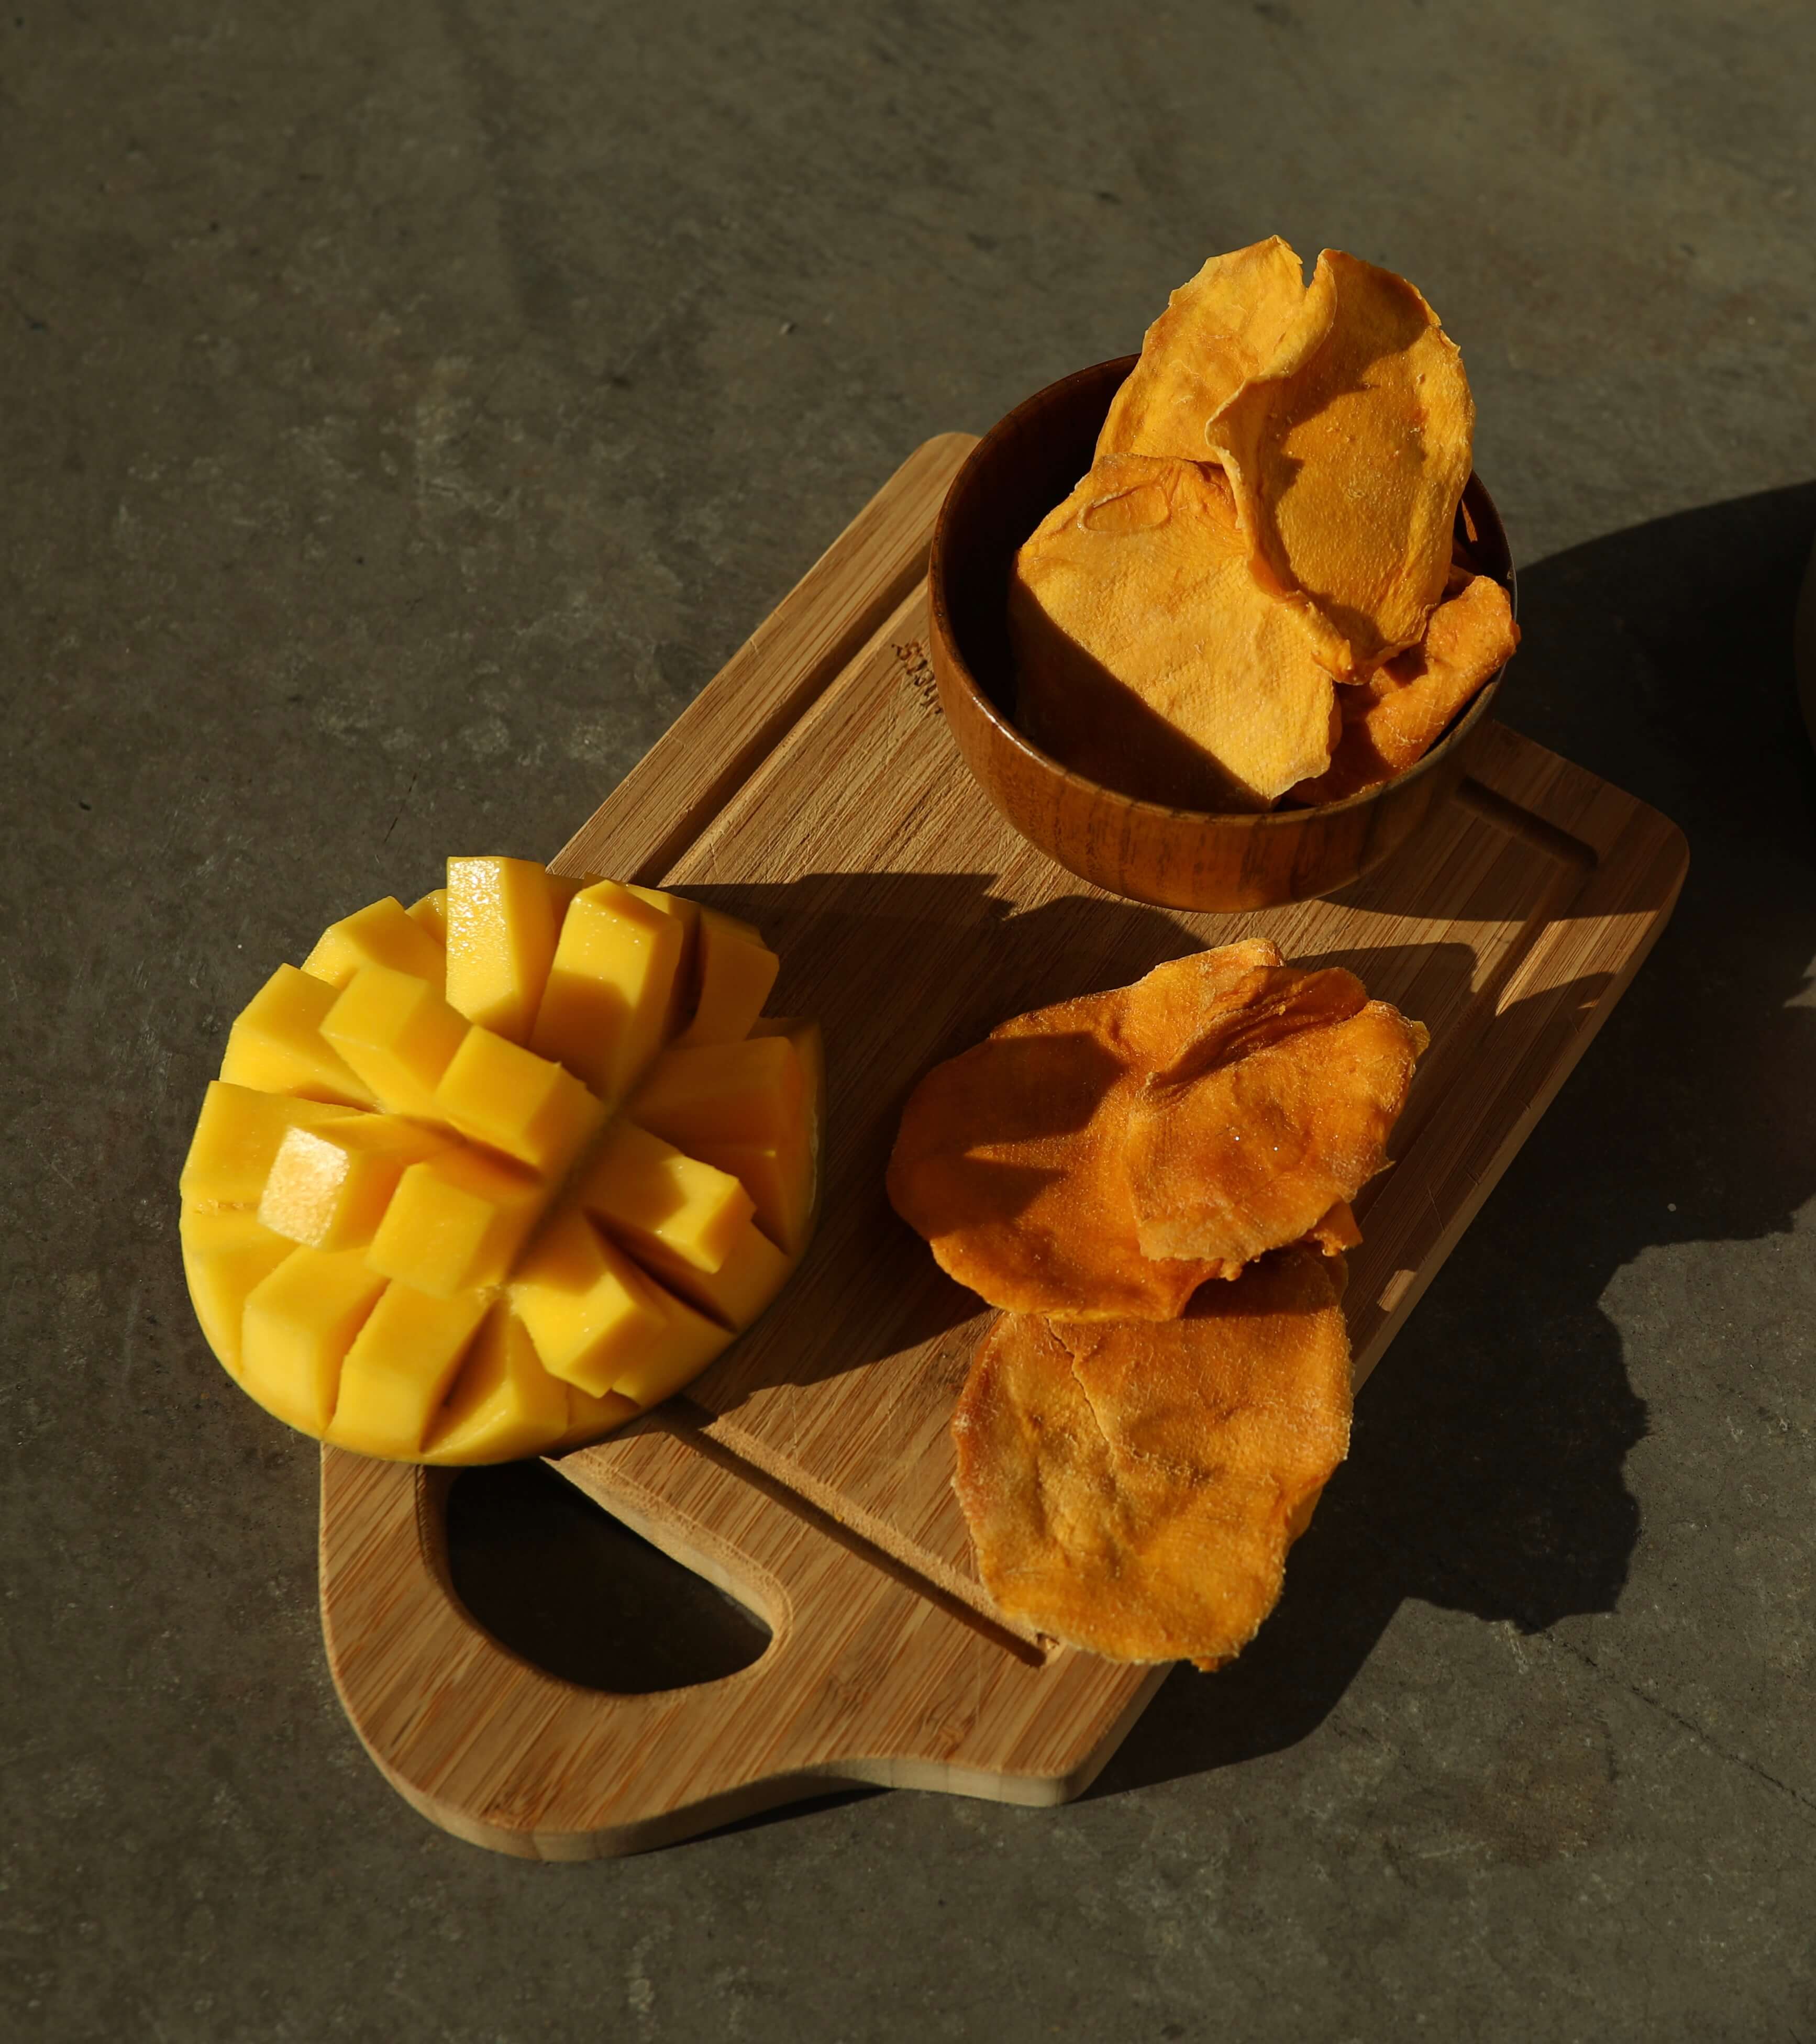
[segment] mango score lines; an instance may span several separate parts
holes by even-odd
[[[487,1462],[568,1449],[617,1427],[689,1381],[764,1310],[793,1272],[813,1229],[818,1192],[822,1066],[818,1025],[763,1016],[779,965],[755,928],[683,897],[606,879],[559,877],[529,861],[451,858],[446,885],[407,909],[389,897],[331,926],[299,968],[280,965],[233,1024],[218,1079],[209,1086],[180,1181],[184,1268],[202,1331],[230,1376],[266,1410],[306,1433],[375,1457],[437,1463]]]

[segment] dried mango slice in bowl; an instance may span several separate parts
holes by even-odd
[[[310,1435],[389,1460],[475,1464],[562,1450],[600,1436],[681,1388],[759,1316],[787,1282],[810,1238],[818,1199],[823,1065],[816,1024],[760,1014],[779,966],[754,928],[681,897],[501,857],[449,859],[447,886],[408,909],[387,897],[329,928],[299,968],[281,965],[239,1016],[202,1106],[180,1181],[184,1267],[201,1330],[229,1374],[267,1412]]]

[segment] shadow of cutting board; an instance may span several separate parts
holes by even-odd
[[[422,1813],[462,1838],[521,1855],[567,1859],[637,1851],[840,1784],[883,1783],[1045,1804],[1079,1794],[1115,1749],[1168,1670],[1114,1665],[1005,1623],[979,1581],[952,1491],[949,1416],[989,1311],[943,1276],[883,1199],[883,1174],[902,1100],[922,1073],[1018,1012],[1135,978],[1164,959],[1248,933],[1268,934],[1295,962],[1344,962],[1433,1034],[1394,1144],[1397,1163],[1356,1202],[1365,1243],[1351,1258],[1348,1300],[1358,1381],[1366,1377],[1628,983],[1669,914],[1687,866],[1681,833],[1646,805],[1493,723],[1456,798],[1389,864],[1337,897],[1242,917],[1183,914],[1114,900],[1073,878],[1014,835],[979,793],[945,731],[925,654],[925,560],[939,501],[972,441],[954,434],[922,446],[552,863],[677,887],[758,923],[784,962],[771,1010],[821,1019],[830,1086],[824,1214],[813,1248],[782,1299],[706,1374],[635,1428],[556,1464],[613,1515],[761,1615],[774,1635],[763,1658],[726,1680],[648,1696],[614,1696],[575,1687],[523,1663],[476,1626],[451,1589],[444,1527],[448,1475],[323,1450],[321,1566],[324,1628],[334,1681],[357,1732],[388,1781]]]

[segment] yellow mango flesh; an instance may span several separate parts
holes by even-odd
[[[321,1026],[337,998],[335,988],[288,965],[281,965],[237,1019],[229,1034],[221,1072],[222,1080],[269,1093],[287,1094],[349,1106],[370,1108],[375,1104],[373,1094],[321,1034]]]
[[[471,1026],[429,982],[375,962],[356,970],[320,1024],[322,1035],[367,1088],[378,1104],[389,1112],[425,1119],[435,1119],[434,1090]]]
[[[606,1118],[603,1105],[564,1069],[478,1025],[470,1028],[435,1089],[434,1105],[440,1116],[460,1133],[549,1175],[560,1175]]]
[[[703,905],[699,911],[697,944],[696,990],[691,1020],[675,1040],[685,1044],[721,1043],[741,1040],[751,1032],[771,990],[779,970],[779,959],[764,945],[760,933],[752,926]]]
[[[811,1228],[819,1111],[818,1032],[756,1015],[751,989],[772,977],[760,937],[724,918],[739,953],[763,955],[719,1005],[757,1033],[749,1042],[691,1045],[708,1062],[668,1074],[656,1093],[702,1135],[698,1147],[634,1122],[619,1104],[699,1018],[710,912],[657,889],[550,876],[521,861],[451,861],[448,887],[405,909],[388,898],[334,924],[309,955],[310,971],[280,967],[233,1027],[221,1078],[208,1089],[182,1177],[181,1247],[197,1318],[217,1358],[254,1399],[287,1424],[352,1450],[396,1459],[467,1463],[564,1450],[611,1430],[676,1390],[724,1350],[786,1282]],[[567,1062],[463,1010],[460,999],[532,1034],[546,1009]],[[617,1017],[605,1047],[581,1043],[583,1020]],[[547,955],[537,966],[537,902],[547,911]],[[441,928],[449,930],[448,995],[442,991]],[[465,916],[467,978],[452,965]],[[723,1150],[741,1171],[701,1153]]]
[[[254,1215],[243,1208],[185,1212],[179,1230],[188,1288],[198,1320],[211,1347],[236,1379],[240,1372],[242,1316],[247,1297],[297,1246],[260,1225]]]
[[[548,1182],[506,1162],[456,1149],[410,1166],[403,1173],[367,1251],[367,1261],[379,1273],[441,1298],[468,1289],[494,1287],[502,1282],[551,1195]]]
[[[635,1417],[644,1409],[631,1399],[612,1392],[595,1398],[571,1384],[566,1385],[568,1422],[565,1430],[554,1444],[554,1451],[560,1452],[594,1441]]]
[[[731,1329],[740,1329],[752,1323],[781,1288],[793,1267],[792,1260],[748,1220],[740,1229],[717,1269],[706,1272],[655,1238],[646,1238],[637,1243],[637,1254],[648,1268],[679,1297]]]
[[[411,905],[406,913],[433,936],[444,954],[447,943],[447,889],[443,887],[432,891]],[[445,960],[444,956],[444,977],[445,970]]]
[[[806,1246],[817,1218],[825,1079],[821,1032],[816,1023],[768,1017],[756,1026],[763,1034],[784,1035],[794,1047],[802,1069],[802,1091],[799,1111],[776,1140],[764,1144],[722,1139],[707,1133],[694,1136],[690,1154],[739,1178],[754,1203],[756,1222],[768,1238],[790,1256],[798,1256]]]
[[[672,1014],[688,928],[683,918],[655,905],[644,893],[606,880],[579,891],[568,905],[535,1023],[531,1046],[541,1055],[562,1062],[602,1099],[614,1103],[628,1090],[661,1047]]]
[[[298,1247],[251,1291],[246,1300],[242,1318],[241,1382],[252,1396],[279,1418],[317,1437],[325,1433],[333,1416],[342,1362],[360,1329],[386,1288],[386,1280],[371,1270],[358,1250],[331,1252]]]
[[[446,982],[447,998],[465,1016],[518,1044],[527,1043],[555,948],[559,913],[548,874],[533,862],[501,857],[450,859],[448,863]]]
[[[660,912],[679,921],[683,941],[660,1037],[664,1043],[676,1037],[694,1005],[700,929],[706,911],[692,900],[645,886],[629,884],[627,891]]]
[[[671,1047],[658,1059],[647,1079],[627,1104],[626,1114],[639,1125],[684,1149],[700,1140],[765,1143],[778,1141],[801,1121],[806,1078],[795,1047],[786,1036],[768,1036],[728,1044]]]
[[[483,1293],[470,1292],[442,1301],[395,1281],[387,1286],[345,1354],[327,1439],[338,1445],[381,1458],[407,1458],[417,1454],[491,1301]]]
[[[302,971],[343,989],[362,966],[375,962],[437,984],[444,974],[444,946],[393,897],[387,897],[329,927],[303,962]]]
[[[698,1160],[633,1124],[620,1120],[610,1127],[582,1176],[576,1196],[582,1207],[633,1253],[653,1249],[670,1253],[693,1267],[708,1273],[719,1269],[754,1212],[754,1202],[737,1178]]]
[[[546,1371],[526,1328],[505,1303],[494,1304],[461,1370],[458,1382],[437,1415],[425,1446],[424,1460],[453,1464],[508,1460],[542,1452],[569,1431],[568,1388]],[[633,1405],[610,1423],[635,1415]]]
[[[444,1140],[431,1131],[392,1116],[371,1114],[318,1128],[291,1128],[278,1149],[260,1201],[257,1216],[261,1225],[294,1243],[321,1250],[356,1248],[371,1242],[406,1169],[445,1147]]]
[[[357,1110],[256,1090],[218,1080],[210,1084],[179,1181],[179,1191],[186,1204],[254,1206],[259,1201],[280,1145],[292,1128],[311,1128],[351,1118]]]
[[[682,1369],[691,1377],[729,1343],[730,1333],[706,1321],[650,1278],[637,1264],[602,1237],[583,1213],[572,1210],[554,1223],[529,1254],[509,1289],[513,1308],[529,1332],[546,1370],[596,1397],[614,1391],[644,1404],[632,1387],[635,1381],[668,1380]]]

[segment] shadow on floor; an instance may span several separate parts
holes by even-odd
[[[1816,770],[1798,717],[1791,674],[1791,617],[1816,514],[1816,484],[1691,511],[1595,541],[1522,571],[1522,651],[1501,706],[1506,721],[1663,809],[1690,837],[1691,870],[1673,921],[1632,989],[1414,1315],[1360,1401],[1352,1450],[1291,1561],[1283,1604],[1241,1660],[1212,1677],[1175,1672],[1091,1792],[1102,1796],[1283,1749],[1322,1722],[1407,1597],[1536,1631],[1571,1615],[1615,1609],[1641,1524],[1619,1462],[1645,1431],[1645,1407],[1629,1387],[1619,1335],[1599,1305],[1613,1276],[1651,1247],[1782,1233],[1816,1190],[1816,1003],[1807,979],[1816,951]]]

